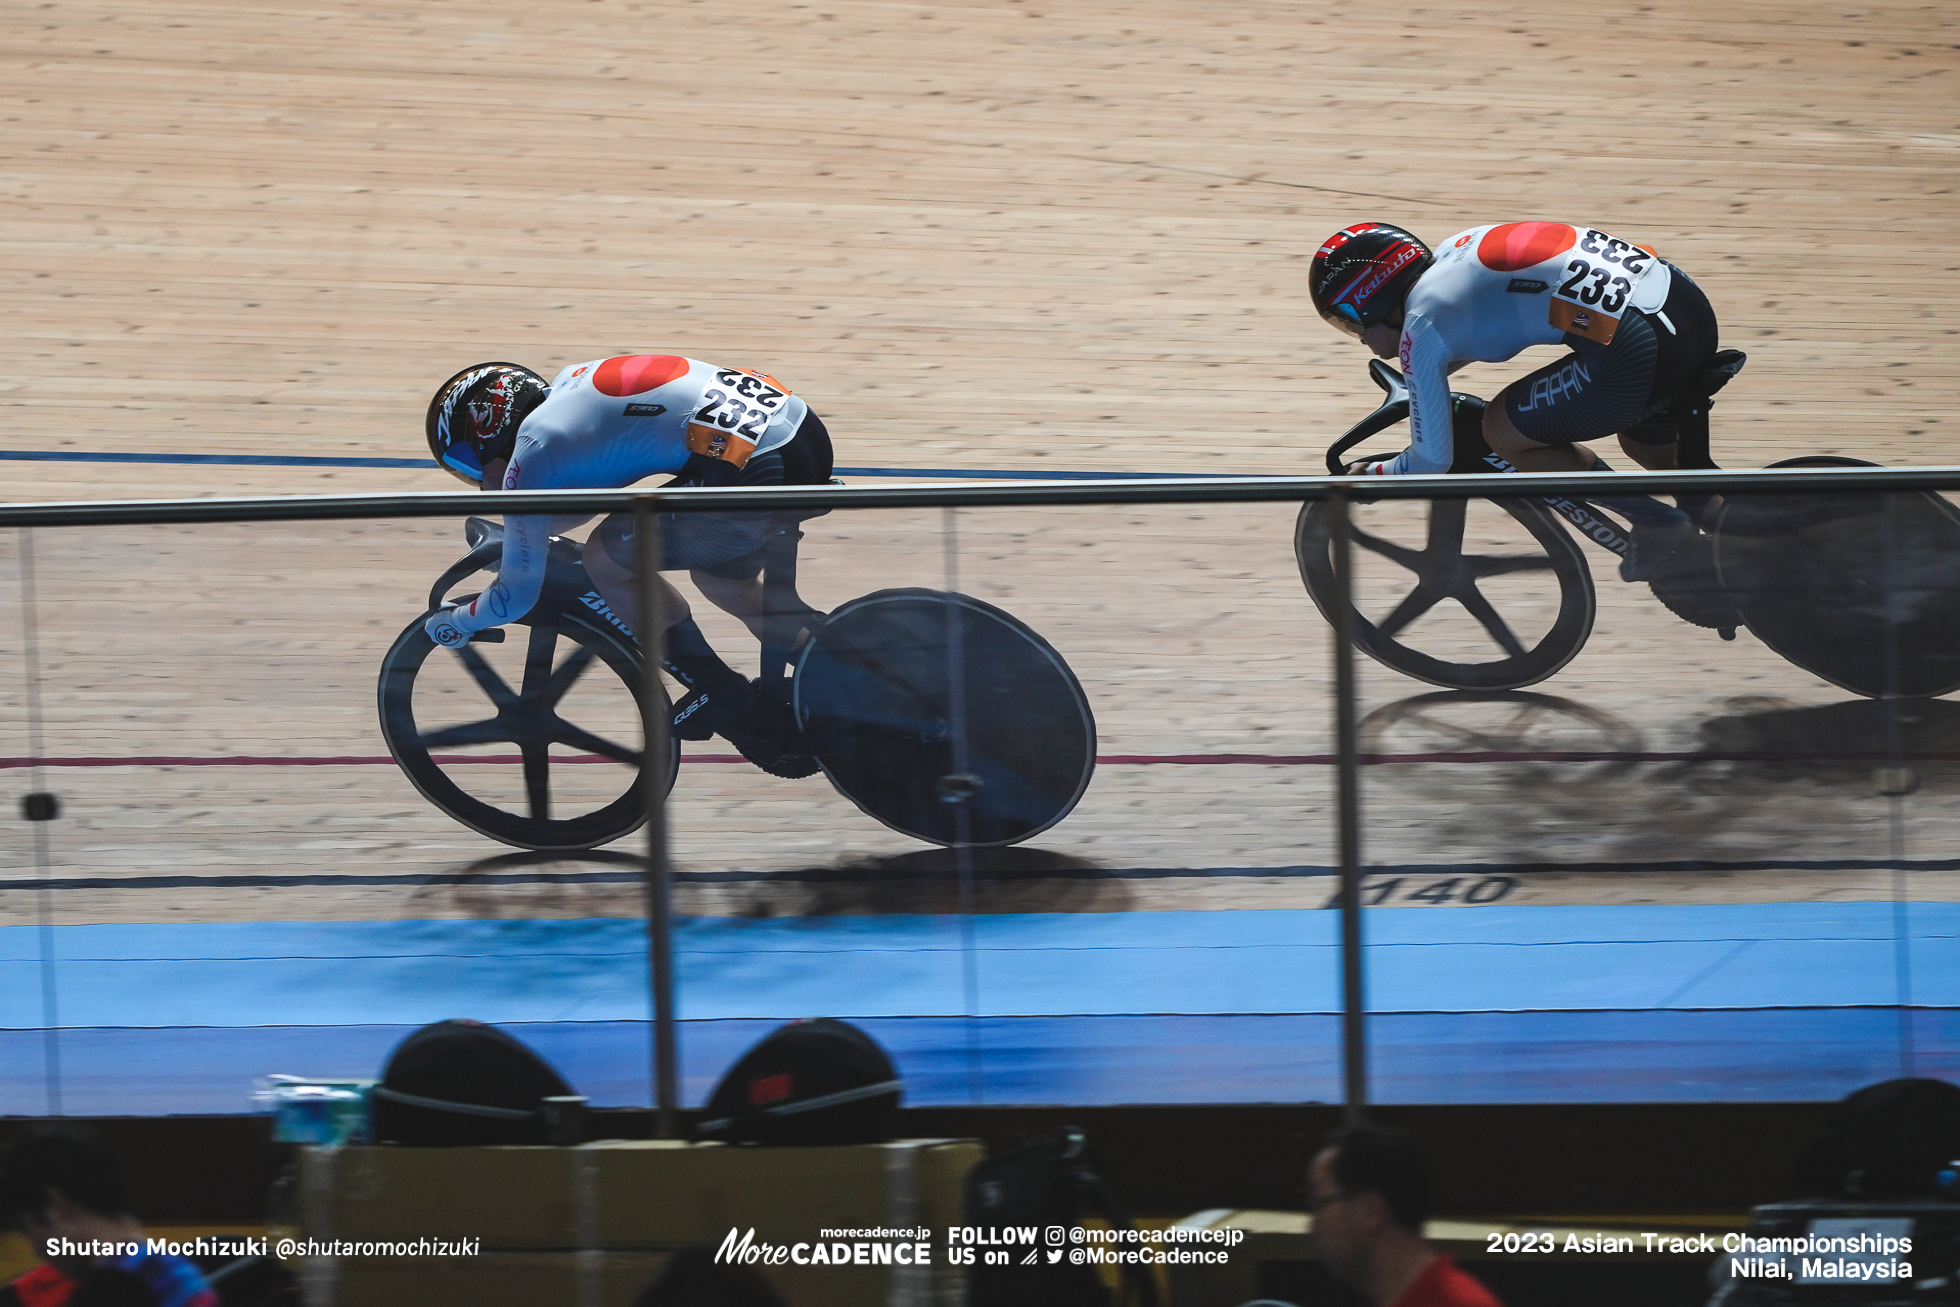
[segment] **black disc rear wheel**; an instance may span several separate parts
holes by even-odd
[[[1844,689],[1870,697],[1931,697],[1960,690],[1960,513],[1941,495],[1918,492],[1877,495],[1817,494],[1737,495],[1727,496],[1715,529],[1715,559],[1723,588],[1753,634],[1783,658]],[[1777,467],[1875,466],[1862,460],[1840,456],[1807,456],[1770,465]]]
[[[1095,762],[1095,726],[1081,686],[1060,656],[1036,632],[997,608],[966,596],[919,589],[897,589],[865,595],[830,614],[800,657],[795,683],[796,714],[832,784],[868,815],[905,834],[940,845],[1009,846],[1049,828],[1071,811],[1089,783]]]

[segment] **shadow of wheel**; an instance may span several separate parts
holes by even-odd
[[[1960,511],[1936,493],[1916,492],[1857,496],[1838,493],[1729,496],[1715,525],[1714,557],[1721,584],[1750,631],[1784,659],[1844,689],[1873,698],[1934,697],[1960,689]],[[1821,455],[1785,460],[1772,467],[1877,466],[1851,457]]]
[[[1071,812],[1089,783],[1095,763],[1096,730],[1085,695],[1063,658],[1034,631],[1000,609],[966,596],[921,589],[892,589],[860,597],[831,612],[798,661],[794,687],[796,716],[831,784],[867,814],[892,829],[938,845],[996,846],[1014,844],[1046,830]]]
[[[1617,781],[1630,771],[1643,747],[1641,734],[1630,722],[1602,709],[1559,696],[1529,691],[1429,691],[1379,706],[1358,722],[1359,752],[1379,762],[1390,756],[1407,763],[1458,761],[1529,767],[1534,786]]]
[[[1471,500],[1451,498],[1428,501],[1422,542],[1405,543],[1367,529],[1368,505],[1350,504],[1350,553],[1358,566],[1368,554],[1392,564],[1391,606],[1376,618],[1353,606],[1355,647],[1388,667],[1425,682],[1454,689],[1508,691],[1550,678],[1575,657],[1590,635],[1597,605],[1592,579],[1582,547],[1548,506],[1529,500]],[[1324,617],[1335,621],[1331,515],[1324,501],[1304,504],[1296,526],[1295,552],[1306,588]],[[1518,635],[1519,615],[1508,618],[1482,587],[1493,578],[1544,573],[1533,604],[1556,599],[1556,616],[1535,639]],[[1487,642],[1487,654],[1423,640],[1417,621],[1448,601],[1469,614]],[[1480,537],[1500,536],[1508,553],[1466,553],[1465,539],[1474,516]]]
[[[455,820],[493,839],[530,850],[576,850],[596,847],[626,836],[646,820],[639,783],[643,748],[619,743],[599,730],[571,721],[559,711],[570,693],[589,675],[613,678],[611,701],[632,700],[640,674],[637,650],[618,633],[570,620],[560,624],[509,627],[526,632],[521,679],[515,690],[485,655],[483,644],[442,651],[424,632],[425,613],[405,628],[384,657],[377,692],[381,731],[393,757],[420,793]],[[436,653],[459,663],[492,715],[425,731],[418,721],[418,701],[427,715],[438,711],[425,675]],[[554,799],[554,774],[569,761],[552,746],[617,762],[616,781],[598,786],[610,798],[595,800],[582,793],[569,814]],[[475,773],[520,766],[523,798],[515,803],[486,800],[459,779],[465,769]],[[470,755],[463,750],[516,745],[517,760],[498,753]],[[668,765],[669,789],[678,768],[680,745],[674,739]],[[599,763],[578,762],[583,781]],[[638,736],[636,714],[630,723]]]

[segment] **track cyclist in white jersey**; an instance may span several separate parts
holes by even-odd
[[[484,363],[462,370],[439,387],[426,413],[430,452],[450,473],[485,490],[614,489],[654,475],[673,474],[675,486],[748,486],[825,484],[831,478],[833,455],[827,429],[808,405],[767,374],[670,355],[632,355],[566,365],[548,385],[540,374],[511,363]],[[788,705],[758,691],[709,647],[684,598],[663,579],[665,667],[693,693],[676,707],[673,730],[682,739],[704,740],[719,732],[764,771],[792,778],[816,773],[816,760],[788,751],[796,733]],[[773,515],[767,512],[663,514],[661,570],[687,570],[702,594],[762,635],[762,548]],[[550,536],[570,530],[586,518],[510,515],[498,577],[475,601],[431,615],[426,628],[431,640],[451,648],[466,644],[475,631],[520,620],[540,597]],[[587,575],[617,616],[636,631],[639,625],[632,513],[611,514],[590,534],[583,555]]]
[[[1442,473],[1453,464],[1452,408],[1447,375],[1469,362],[1505,362],[1532,345],[1563,345],[1571,352],[1510,384],[1484,411],[1484,436],[1492,451],[1519,471],[1601,472],[1610,468],[1580,442],[1618,434],[1623,451],[1645,469],[1678,467],[1678,443],[1647,444],[1633,436],[1672,433],[1665,425],[1646,425],[1716,354],[1718,323],[1706,296],[1685,274],[1649,250],[1590,227],[1546,221],[1478,226],[1447,239],[1437,253],[1400,227],[1366,221],[1337,232],[1316,253],[1309,276],[1312,301],[1322,317],[1384,358],[1398,357],[1411,395],[1412,446],[1394,458],[1356,465],[1353,474]],[[1619,570],[1624,581],[1651,581],[1695,527],[1687,513],[1645,495],[1595,497],[1592,502],[1629,520],[1632,545]]]

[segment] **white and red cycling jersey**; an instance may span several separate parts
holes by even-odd
[[[1549,222],[1525,222],[1480,226],[1453,236],[1435,251],[1435,261],[1412,286],[1405,303],[1399,362],[1411,394],[1412,445],[1400,455],[1369,467],[1370,473],[1445,473],[1453,463],[1453,422],[1448,375],[1468,362],[1505,362],[1531,346],[1559,344],[1574,334],[1602,346],[1610,344],[1621,317],[1630,310],[1659,311],[1672,284],[1669,266],[1650,251],[1594,228]]]
[[[593,360],[565,367],[552,380],[547,398],[522,421],[501,486],[502,490],[611,489],[627,487],[647,477],[679,472],[693,452],[739,465],[790,442],[808,411],[806,403],[765,374],[668,355],[635,355]],[[465,633],[518,620],[528,613],[541,592],[549,537],[578,525],[585,517],[513,515],[507,517],[503,555],[496,581],[474,601],[455,610],[450,619]]]

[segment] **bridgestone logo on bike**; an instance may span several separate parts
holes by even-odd
[[[1559,499],[1546,501],[1558,512],[1596,542],[1623,553],[1631,546],[1615,528],[1586,511],[1583,505],[1568,499]]]
[[[598,613],[627,635],[632,636],[632,630],[617,617],[603,598],[595,591],[579,596],[579,602]]]

